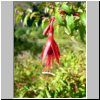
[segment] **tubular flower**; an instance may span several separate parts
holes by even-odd
[[[46,66],[48,67],[48,71],[50,71],[50,68],[51,64],[55,63],[54,62],[54,60],[55,58],[58,64],[61,62],[59,62],[60,54],[58,46],[54,39],[54,37],[53,33],[54,35],[53,31],[54,33],[53,23],[55,19],[54,15],[50,20],[50,22],[48,26],[47,26],[43,32],[43,36],[44,35],[48,34],[48,39],[46,44],[43,50],[41,55],[42,61],[43,63],[47,55]]]

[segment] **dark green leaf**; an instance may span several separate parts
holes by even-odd
[[[84,37],[85,37],[86,29],[84,25],[80,25],[80,30],[79,28],[80,33],[80,37],[83,42],[85,42]]]

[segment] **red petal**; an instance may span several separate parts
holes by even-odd
[[[52,62],[52,66],[54,63],[54,54],[52,54],[51,56]]]
[[[51,56],[52,55],[49,55],[46,62],[46,66],[50,66]]]
[[[45,58],[50,47],[51,43],[51,41],[48,41],[44,49],[42,56],[42,60],[43,62]]]
[[[51,46],[50,47],[47,53],[48,55],[52,55],[53,53]]]
[[[53,22],[51,20],[50,27],[50,33],[54,34],[53,33],[54,29],[53,28]]]
[[[54,44],[55,49],[54,47],[56,56],[55,55],[56,59],[56,60],[59,64],[59,60],[60,54],[59,49],[55,41],[54,40],[53,46]]]
[[[60,54],[58,46],[56,42],[54,40],[54,44],[57,50],[58,55],[60,58]]]
[[[59,55],[58,51],[59,52],[56,46],[55,47],[55,42],[53,41],[51,45],[53,52],[55,56],[57,62],[59,63],[59,56],[58,53]]]

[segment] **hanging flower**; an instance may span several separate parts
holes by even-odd
[[[53,64],[54,63],[54,59],[56,59],[57,63],[59,64],[60,53],[59,50],[58,46],[54,39],[54,34],[53,36],[54,32],[53,23],[55,19],[54,15],[50,20],[50,22],[48,26],[47,26],[43,32],[43,36],[44,35],[48,34],[48,40],[43,50],[41,56],[42,60],[42,64],[43,63],[47,55],[46,66],[48,67],[48,71],[50,71],[50,67],[52,63]]]

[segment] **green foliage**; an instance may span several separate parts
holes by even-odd
[[[16,57],[15,58],[16,63],[15,61],[14,65],[15,65],[14,79],[15,84],[18,83],[23,86],[21,89],[15,86],[15,97],[23,97],[42,98],[79,98],[86,97],[86,65],[85,54],[85,50],[84,45],[77,43],[76,42],[76,48],[75,46],[74,48],[73,42],[68,40],[67,43],[70,45],[65,46],[63,45],[66,45],[66,42],[64,43],[59,42],[59,40],[57,40],[57,43],[59,43],[59,47],[63,47],[59,49],[62,53],[60,60],[60,66],[58,67],[56,63],[54,64],[53,69],[50,70],[53,72],[50,72],[55,74],[55,76],[42,74],[42,68],[41,63],[38,57],[34,59],[31,53],[32,52],[23,52]],[[79,44],[80,46],[81,47],[77,47]],[[72,45],[72,47],[69,46]],[[30,91],[32,92],[27,92]],[[48,75],[48,79],[47,77]],[[22,55],[24,56],[21,56]]]
[[[74,17],[75,16],[70,15],[72,16],[66,16],[67,27],[70,31],[74,29],[75,28]]]
[[[85,26],[86,26],[86,13],[84,13],[86,12],[82,13],[80,17],[81,19],[82,24]]]
[[[84,2],[21,2],[23,3],[18,2],[14,4],[14,56],[14,97],[17,98],[85,98],[86,96],[86,37],[85,39],[86,33],[86,3]],[[45,28],[48,24],[49,22],[49,18],[52,18],[50,17],[55,15],[56,19],[54,22],[54,34],[55,40],[57,43],[59,47],[61,56],[60,59],[60,65],[57,65],[56,61],[52,67],[51,65],[51,73],[49,74],[43,74],[42,72],[44,67],[41,62],[40,56],[44,46],[47,40],[47,38],[42,35],[42,33]],[[75,13],[79,13],[80,16],[74,16]],[[61,13],[62,10],[65,13]]]
[[[65,21],[64,23],[61,16],[58,11],[55,15],[56,18],[58,22],[58,24],[63,25],[65,25]]]
[[[63,2],[62,9],[68,13],[69,13],[73,12],[70,10],[72,10],[67,4],[66,6],[66,1],[64,4]]]
[[[44,18],[42,21],[42,29],[44,30],[47,26],[49,23],[49,19],[48,18]]]
[[[86,29],[86,6],[85,2],[44,2],[38,3],[35,2],[31,3],[25,3],[30,7],[26,9],[23,7],[20,6],[22,5],[15,6],[15,10],[14,10],[15,12],[14,13],[17,26],[19,22],[22,22],[22,26],[23,25],[27,27],[33,27],[31,28],[37,27],[37,28],[41,26],[42,25],[43,30],[47,25],[48,23],[47,18],[48,20],[51,16],[55,16],[57,21],[57,24],[59,24],[61,28],[61,26],[62,26],[66,28],[67,29],[63,30],[63,34],[67,32],[66,36],[68,34],[72,36],[75,36],[76,39],[83,41],[83,44],[85,40],[84,40],[86,32],[85,33]],[[61,15],[60,10],[64,10],[66,13],[67,14],[62,14]],[[77,13],[80,15],[78,16],[74,16],[75,13]],[[84,28],[84,32],[82,31],[83,29],[80,28],[83,28],[79,26],[84,26]],[[80,35],[80,39],[78,38]],[[45,17],[44,19],[42,18]],[[77,37],[76,35],[77,33]]]

